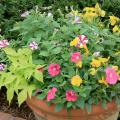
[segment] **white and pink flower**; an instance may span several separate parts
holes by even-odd
[[[33,50],[37,50],[38,48],[38,44],[34,41],[29,44],[29,48]]]
[[[79,35],[78,37],[80,41],[79,41],[77,45],[78,47],[82,47],[86,45],[88,42],[88,38],[84,35]]]
[[[0,48],[4,48],[8,46],[9,44],[8,40],[0,40]]]

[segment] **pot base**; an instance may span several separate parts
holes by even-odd
[[[117,120],[118,118],[119,112],[112,112],[114,113],[109,114],[111,113],[104,115],[102,115],[102,114],[98,116],[94,117],[96,116],[93,117],[92,115],[90,119],[90,117],[88,118],[84,118],[84,120]],[[43,118],[35,113],[34,113],[36,120],[48,120],[50,119]],[[67,119],[58,119],[61,120],[82,120],[80,119],[82,118],[77,119],[67,118],[69,119],[65,118]],[[57,120],[57,116],[56,118],[53,120]],[[82,119],[83,120],[83,117]],[[51,118],[51,120],[52,120],[52,119]]]

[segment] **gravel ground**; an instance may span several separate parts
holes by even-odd
[[[17,101],[15,96],[10,106],[9,105],[6,99],[6,95],[5,92],[6,94],[6,89],[4,88],[2,88],[0,92],[0,111],[3,112],[11,114],[16,117],[20,117],[25,119],[28,120],[35,120],[35,118],[32,112],[28,107],[25,102],[23,105],[22,103],[21,107],[18,107]]]

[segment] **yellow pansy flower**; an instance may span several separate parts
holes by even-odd
[[[105,15],[105,11],[101,9],[98,3],[95,5],[95,10],[98,15],[99,16],[104,17]]]
[[[107,85],[106,86],[108,87],[109,86],[105,79],[104,78],[103,76],[102,79],[97,81],[101,84]]]
[[[84,11],[89,12],[95,12],[95,8],[93,7],[86,7],[82,10]]]
[[[91,67],[96,67],[97,68],[101,66],[101,62],[99,60],[93,59],[91,63],[89,63],[93,66]]]
[[[110,57],[106,58],[103,58],[99,57],[98,59],[101,63],[102,64],[103,64],[109,61]]]
[[[81,85],[82,81],[81,77],[78,75],[74,76],[73,76],[71,80],[71,84],[74,86],[78,86],[79,87]]]
[[[98,71],[94,68],[91,68],[89,71],[91,75],[95,75],[97,72]]]
[[[110,18],[110,22],[113,27],[117,22],[119,22],[120,19],[117,17],[113,16],[109,16]]]
[[[81,69],[82,65],[82,61],[78,61],[80,62],[76,63],[76,66],[80,67]]]
[[[118,25],[115,25],[112,30],[114,31],[112,32],[119,32],[120,29]]]
[[[79,40],[79,38],[77,37],[72,41],[70,42],[70,46],[76,46],[78,44]]]

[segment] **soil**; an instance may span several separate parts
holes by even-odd
[[[19,108],[18,106],[16,97],[16,95],[9,106],[9,104],[7,100],[6,101],[6,96],[5,92],[6,94],[6,89],[4,88],[2,88],[0,92],[0,111],[3,112],[8,113],[14,116],[14,117],[18,117],[23,118],[27,120],[35,120],[35,118],[32,112],[28,107],[26,104],[27,103],[23,103]]]

